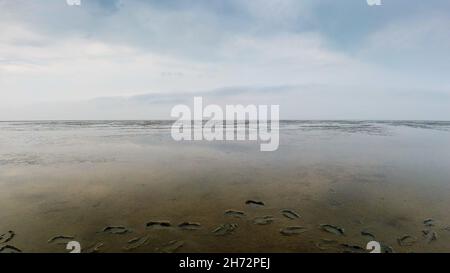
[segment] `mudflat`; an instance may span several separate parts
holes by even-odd
[[[364,252],[368,242],[374,240],[381,242],[384,251],[407,252],[446,252],[450,251],[450,139],[450,122],[334,121],[284,121],[280,123],[280,146],[276,152],[261,152],[257,143],[248,141],[174,141],[170,134],[171,121],[47,121],[43,122],[0,122],[0,252],[66,252],[66,242],[74,240],[80,242],[83,252]]]

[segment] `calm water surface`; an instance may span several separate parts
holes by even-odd
[[[50,238],[61,235],[73,237],[80,242],[85,251],[92,251],[95,244],[100,252],[307,252],[333,252],[360,251],[373,237],[396,252],[450,252],[450,122],[286,121],[280,123],[280,148],[274,152],[260,152],[257,142],[174,142],[170,135],[171,121],[78,121],[56,122],[0,122],[0,235],[10,230],[15,232],[15,238],[4,244],[12,245],[25,252],[66,252],[63,238],[49,243]],[[236,225],[230,234],[219,236],[212,231],[226,223]],[[304,232],[289,237],[279,231],[292,226],[302,226]],[[344,236],[320,229],[323,223],[343,228]],[[102,231],[109,226],[124,227],[129,231],[123,235]],[[147,227],[146,222],[169,221],[170,227]],[[281,213],[284,208],[298,213],[299,218],[289,219]],[[265,225],[255,224],[255,218],[269,216],[273,220]],[[197,223],[194,230],[186,230],[177,226],[182,222]],[[235,217],[224,214],[228,210],[242,211],[245,216]],[[249,206],[247,200],[262,201],[264,206]],[[435,237],[432,241],[424,232],[434,232]],[[142,238],[141,243],[128,242],[135,238]]]

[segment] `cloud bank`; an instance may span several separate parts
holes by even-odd
[[[297,119],[431,119],[449,120],[450,114],[450,56],[450,2],[437,0],[427,4],[422,1],[385,0],[381,7],[369,7],[364,0],[338,1],[296,1],[292,0],[252,1],[149,1],[137,0],[117,1],[85,0],[80,7],[68,6],[64,0],[32,1],[19,0],[15,1],[0,0],[0,120],[23,119],[152,119],[167,118],[174,103],[190,101],[194,95],[201,95],[212,102],[280,104],[282,118]]]

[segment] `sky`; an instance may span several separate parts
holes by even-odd
[[[203,96],[206,102],[220,104],[279,104],[282,119],[411,119],[450,120],[450,0],[381,0],[381,6],[369,6],[365,0],[191,0],[81,0],[81,6],[70,6],[63,0],[0,0],[0,120],[49,119],[169,119],[170,110],[175,104],[192,102],[194,96]]]

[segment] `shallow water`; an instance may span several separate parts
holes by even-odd
[[[8,243],[26,252],[68,252],[62,244],[48,243],[49,238],[59,235],[73,236],[86,252],[90,246],[101,243],[100,252],[155,252],[159,251],[196,252],[341,252],[350,250],[341,244],[364,247],[372,238],[360,232],[373,234],[376,240],[398,252],[450,252],[450,213],[450,122],[374,121],[283,121],[280,125],[280,148],[274,152],[260,152],[258,143],[246,141],[216,142],[175,142],[170,135],[170,121],[90,121],[56,122],[0,122],[0,235],[11,229],[17,235]],[[212,231],[226,223],[237,224],[227,235],[219,236]],[[123,226],[131,231],[124,234],[112,234],[101,231],[108,226]],[[326,232],[319,227],[322,223],[344,228],[344,235]],[[279,231],[290,226],[304,226],[301,233],[288,236]],[[149,239],[130,251],[128,240],[142,237]],[[146,227],[150,221],[170,221],[171,227]],[[399,245],[398,238],[409,235],[415,238],[413,245]],[[438,239],[428,242],[422,230],[436,231]],[[176,226],[183,222],[199,223],[199,228],[183,229]],[[283,216],[282,209],[294,210],[300,217],[292,219]],[[228,209],[245,212],[240,218],[224,214]],[[247,200],[262,201],[264,206],[246,204]],[[429,218],[434,219],[434,225],[428,228],[423,221]],[[257,224],[265,216],[271,216],[268,224]],[[167,244],[175,240],[180,242],[176,246]]]

